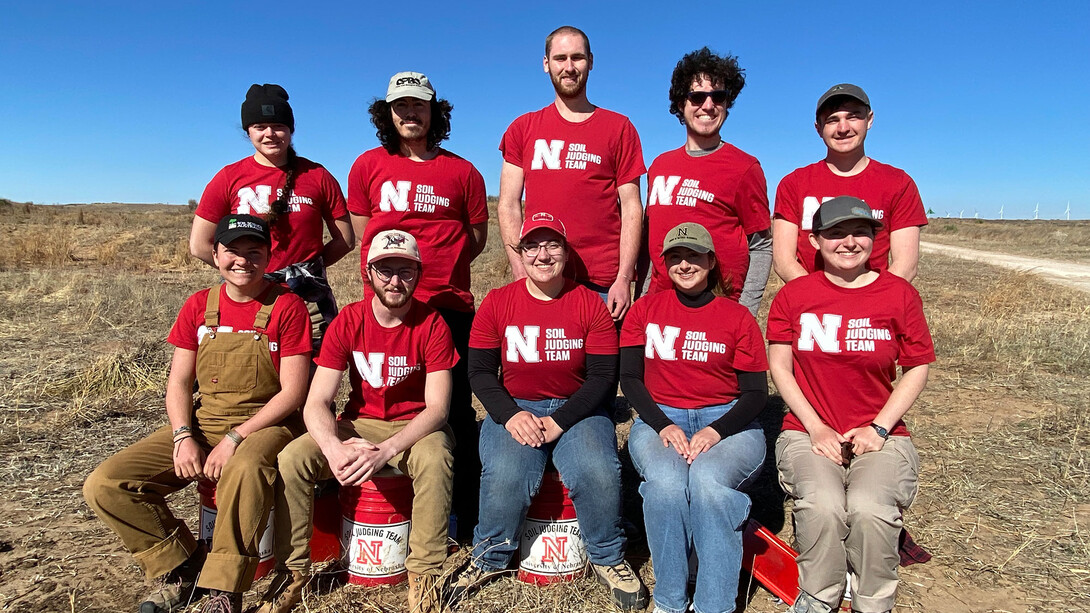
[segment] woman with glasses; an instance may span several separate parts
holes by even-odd
[[[647,536],[655,575],[654,610],[659,613],[707,612],[734,611],[742,557],[742,533],[752,502],[742,490],[759,474],[766,451],[765,436],[756,418],[765,405],[767,363],[763,338],[755,320],[746,308],[722,296],[716,253],[709,231],[697,223],[682,223],[666,233],[660,256],[673,287],[636,301],[621,332],[621,388],[640,416],[632,426],[628,442],[633,464],[645,481],[640,485]],[[695,593],[688,594],[689,561],[694,552],[698,561]]]
[[[266,277],[273,282],[284,284],[305,301],[311,316],[313,347],[316,352],[321,343],[322,334],[338,311],[324,270],[352,250],[354,237],[343,193],[337,181],[323,166],[297,155],[292,144],[295,125],[288,94],[281,86],[273,84],[252,84],[241,107],[242,126],[255,150],[254,154],[221,169],[205,188],[194,216],[189,241],[191,255],[212,265],[212,241],[217,222],[227,214],[250,214],[263,217],[272,228],[272,252]],[[331,239],[324,243],[323,229],[328,229]]]
[[[491,292],[482,301],[470,334],[469,382],[488,413],[481,426],[479,450],[483,465],[480,496],[480,519],[475,529],[472,561],[453,586],[452,598],[460,599],[508,567],[520,541],[518,531],[551,459],[570,493],[593,570],[621,609],[643,608],[647,592],[624,558],[626,541],[620,522],[620,466],[617,456],[614,424],[603,408],[610,396],[616,371],[617,337],[612,318],[597,293],[562,276],[569,254],[564,225],[550,214],[541,211],[524,220],[516,249],[528,276]]]
[[[772,378],[789,409],[775,447],[780,483],[793,500],[800,594],[791,610],[797,613],[823,613],[839,607],[848,570],[851,574],[852,610],[869,613],[890,611],[895,603],[902,514],[917,494],[919,458],[902,418],[924,388],[935,353],[919,294],[910,283],[888,271],[871,270],[869,262],[880,223],[864,200],[842,195],[823,203],[814,214],[810,242],[824,263],[823,270],[789,281],[774,298],[767,325]],[[898,365],[902,378],[894,389]]]

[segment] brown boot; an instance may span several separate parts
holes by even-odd
[[[296,570],[278,569],[263,597],[261,598],[260,605],[254,613],[287,613],[291,611],[302,601],[304,589],[310,581],[310,575]]]
[[[410,613],[441,613],[438,576],[434,575],[424,575],[408,572],[408,605]]]

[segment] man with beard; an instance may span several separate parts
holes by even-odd
[[[670,110],[686,128],[686,141],[683,147],[661,154],[650,166],[647,217],[650,254],[661,254],[664,238],[669,230],[684,222],[695,222],[707,229],[713,239],[721,286],[728,298],[739,302],[756,316],[772,262],[772,246],[766,180],[758,160],[722,139],[720,132],[730,109],[745,83],[745,75],[734,56],[718,56],[706,47],[685,55],[673,71],[669,93]],[[649,292],[672,289],[662,258],[652,257]]]
[[[478,454],[478,429],[466,367],[469,334],[474,315],[474,298],[470,291],[470,263],[485,247],[488,215],[484,179],[470,162],[438,146],[450,133],[452,104],[439,98],[430,79],[420,72],[399,72],[390,79],[385,98],[375,99],[368,110],[382,145],[361,154],[351,168],[348,186],[348,207],[356,234],[366,246],[380,232],[396,228],[410,233],[417,239],[422,256],[429,263],[417,281],[415,297],[438,311],[448,325],[461,358],[454,368],[449,421],[456,439],[454,512],[457,517],[458,540],[469,541],[476,523],[481,466]],[[369,276],[365,258],[361,258],[362,275]]]
[[[275,549],[279,567],[259,612],[264,613],[287,613],[299,603],[309,577],[314,487],[317,482],[335,477],[342,486],[359,486],[388,464],[412,478],[414,495],[406,566],[409,576],[408,609],[417,613],[439,611],[435,586],[445,560],[452,487],[452,435],[446,424],[451,387],[451,369],[458,360],[448,327],[438,313],[413,297],[422,269],[420,251],[414,236],[400,230],[388,230],[374,236],[365,262],[372,297],[346,306],[328,328],[304,409],[308,433],[288,445],[278,457],[281,480],[277,483]],[[343,413],[335,419],[330,407],[336,396],[344,371],[349,369],[351,392]]]
[[[594,60],[586,34],[573,26],[564,26],[551,33],[545,40],[544,71],[549,74],[555,91],[554,102],[541,110],[520,116],[509,126],[499,146],[504,158],[498,207],[501,235],[506,245],[517,244],[524,217],[522,198],[525,187],[525,217],[548,210],[567,226],[571,258],[564,273],[601,294],[614,321],[621,321],[631,304],[631,290],[641,233],[642,211],[639,180],[645,171],[639,137],[631,122],[624,116],[589,103],[585,87]],[[512,249],[507,254],[515,280],[527,276],[519,253]]]

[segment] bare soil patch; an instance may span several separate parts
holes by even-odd
[[[163,340],[185,296],[216,281],[213,271],[184,254],[191,212],[182,207],[13,207],[0,216],[0,414],[0,538],[0,611],[129,611],[148,587],[128,553],[81,500],[82,480],[100,461],[163,423],[162,397],[169,351]],[[932,562],[903,569],[897,610],[939,612],[1040,612],[1084,610],[1090,599],[1090,409],[1090,315],[1085,294],[983,264],[927,255],[918,282],[940,356],[927,389],[908,417],[923,462],[920,494],[906,521],[916,540],[934,555]],[[504,578],[461,606],[460,611],[610,611],[604,592],[588,579],[549,589],[532,588]],[[304,611],[404,611],[404,588],[364,590],[334,586],[310,598]],[[776,485],[771,460],[753,495],[755,517],[790,541],[789,507]],[[489,288],[506,282],[506,265],[495,224],[487,251],[474,265],[474,292],[480,299]],[[331,268],[332,282],[342,304],[360,297],[358,257],[351,257]],[[753,585],[744,610],[759,613],[786,610],[764,590]],[[197,496],[191,487],[172,499],[179,516],[195,519]],[[630,558],[650,584],[654,578],[643,542],[630,545]],[[642,522],[631,469],[626,471],[626,515]],[[770,439],[777,433],[782,403],[774,396],[763,419]],[[1039,225],[1007,225],[1012,233],[1034,231]],[[771,281],[763,310],[780,284]],[[623,442],[629,424],[620,423],[618,436]]]

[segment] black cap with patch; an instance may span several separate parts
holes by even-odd
[[[214,236],[214,244],[228,245],[239,238],[250,237],[260,241],[267,245],[271,245],[270,229],[267,222],[259,217],[246,214],[230,214],[225,216],[218,222]]]
[[[875,218],[872,209],[861,199],[850,196],[839,196],[822,203],[814,215],[812,221],[812,231],[816,233],[834,226],[845,221],[856,219],[864,220],[871,224],[876,230],[882,227],[882,223]]]
[[[867,94],[858,86],[846,83],[842,83],[833,86],[828,90],[819,98],[816,109],[816,114],[820,114],[823,107],[829,100],[835,97],[842,96],[853,98],[861,102],[870,109],[870,103]]]
[[[273,84],[252,84],[246,95],[246,98],[241,107],[242,128],[247,130],[250,125],[257,124],[282,124],[288,126],[293,133],[295,128],[293,112],[288,102],[289,97],[285,89],[279,85]]]

